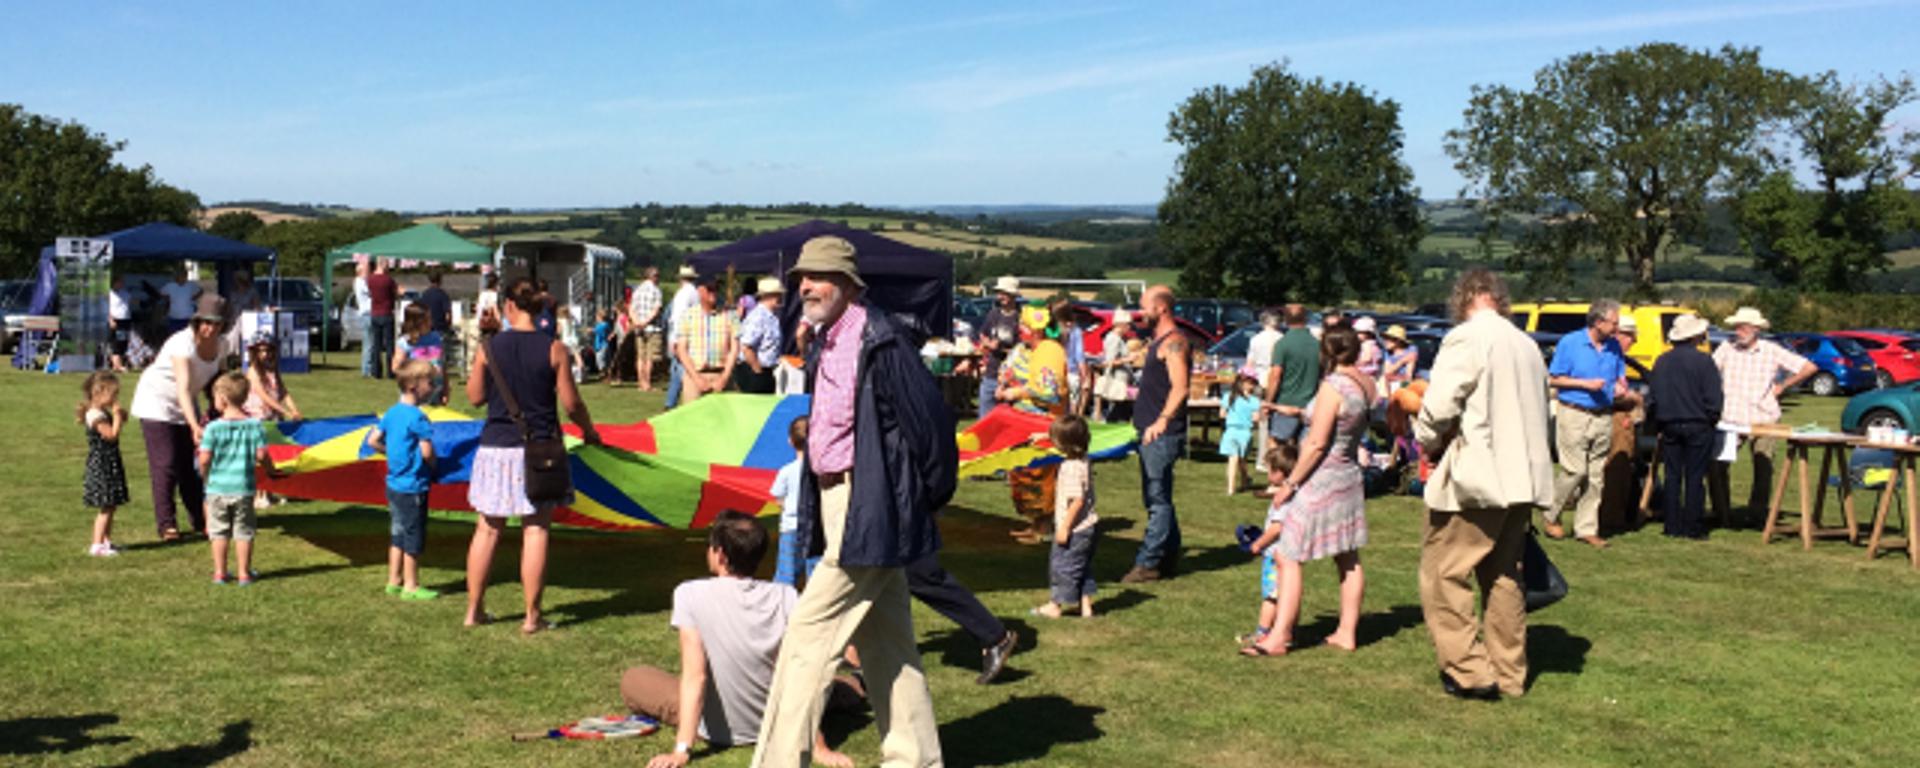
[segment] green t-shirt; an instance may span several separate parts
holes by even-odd
[[[1282,376],[1276,394],[1276,404],[1305,408],[1315,395],[1320,375],[1319,344],[1310,331],[1304,328],[1290,328],[1275,345],[1271,360],[1272,365],[1282,367]]]
[[[266,438],[260,421],[251,419],[222,419],[213,422],[204,429],[199,451],[211,454],[204,488],[209,495],[252,495],[255,490],[255,465],[259,452],[265,447]]]

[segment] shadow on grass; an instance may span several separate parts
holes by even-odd
[[[996,766],[1044,759],[1056,745],[1094,741],[1105,735],[1095,721],[1106,709],[1076,704],[1063,696],[1048,695],[1033,697],[1014,697],[995,707],[940,726],[940,735],[945,761],[951,765]]]
[[[1123,590],[1116,594],[1097,601],[1094,606],[1095,616],[1102,616],[1136,607],[1156,598],[1156,595],[1140,590],[1128,588]]]
[[[1537,678],[1546,674],[1579,675],[1584,669],[1586,657],[1594,644],[1587,638],[1571,634],[1565,629],[1557,625],[1530,624],[1527,628],[1527,655],[1529,664],[1527,685],[1530,689]]]
[[[925,663],[928,658],[938,654],[940,665],[965,669],[977,672],[983,667],[983,649],[978,641],[962,629],[953,629],[934,635],[917,646]],[[1022,654],[1032,651],[1038,644],[1039,631],[1025,620],[1003,620],[1008,630],[1018,635],[1014,651],[995,683],[1007,683],[1024,679],[1032,674],[1015,668]]]
[[[94,747],[124,743],[133,739],[127,736],[96,736],[92,734],[95,729],[116,724],[120,721],[119,715],[108,713],[96,713],[83,715],[50,717],[28,717],[0,721],[0,755],[66,754]]]
[[[123,764],[120,768],[197,768],[214,765],[250,749],[252,745],[251,731],[252,725],[251,720],[243,720],[224,725],[219,739],[203,744],[190,744],[140,755]]]
[[[1423,621],[1423,613],[1418,605],[1407,604],[1394,607],[1385,612],[1363,612],[1356,628],[1356,647],[1363,647],[1392,638],[1403,631],[1421,625]],[[1296,647],[1311,647],[1332,634],[1338,627],[1338,614],[1322,614],[1311,624],[1300,627],[1295,634]]]

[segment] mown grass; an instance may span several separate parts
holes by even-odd
[[[940,616],[914,608],[949,765],[1147,766],[1386,765],[1908,765],[1920,758],[1920,723],[1911,715],[1920,680],[1920,577],[1895,555],[1872,561],[1843,542],[1762,545],[1754,532],[1721,533],[1702,545],[1670,542],[1651,529],[1622,536],[1604,553],[1578,545],[1549,545],[1574,591],[1530,622],[1535,687],[1527,697],[1491,706],[1459,703],[1440,694],[1415,592],[1421,507],[1410,497],[1371,500],[1363,648],[1351,656],[1312,647],[1331,629],[1335,598],[1330,567],[1311,566],[1298,654],[1259,662],[1235,657],[1231,636],[1253,623],[1258,577],[1254,564],[1230,548],[1232,526],[1261,516],[1259,500],[1221,496],[1222,467],[1202,445],[1179,467],[1177,496],[1192,573],[1157,586],[1119,586],[1143,526],[1136,467],[1130,459],[1096,468],[1105,539],[1098,557],[1101,618],[1047,622],[1025,614],[1045,594],[1045,552],[1007,539],[1012,522],[1004,484],[967,482],[943,517],[944,563],[1027,639],[1000,685],[974,686],[979,651]],[[561,628],[539,637],[517,635],[516,548],[503,547],[488,603],[504,623],[475,631],[460,628],[462,559],[471,522],[456,515],[432,520],[425,579],[452,592],[437,602],[411,605],[383,597],[385,510],[299,502],[264,513],[258,554],[262,580],[248,589],[209,586],[205,546],[155,546],[138,432],[123,444],[137,502],[120,516],[117,537],[129,551],[113,561],[83,556],[90,513],[77,503],[84,442],[70,415],[78,378],[0,372],[12,433],[0,453],[0,762],[29,765],[207,764],[231,755],[230,766],[380,765],[633,766],[669,744],[667,735],[621,742],[511,744],[508,735],[618,709],[617,674],[630,663],[675,666],[675,640],[666,620],[672,585],[701,571],[698,534],[556,535],[546,604]],[[392,401],[391,386],[335,369],[289,380],[308,413],[369,413]],[[632,422],[658,410],[659,396],[592,386],[586,396],[600,422]],[[829,731],[863,766],[877,763],[875,732],[860,718],[832,721]],[[1835,423],[1839,400],[1797,403],[1787,421]],[[745,766],[748,749],[700,758],[701,765]]]

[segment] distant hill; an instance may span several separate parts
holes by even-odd
[[[1067,221],[1097,220],[1109,223],[1149,223],[1157,216],[1158,204],[1126,204],[1083,206],[1036,204],[1014,205],[943,205],[921,206],[885,206],[897,210],[932,213],[965,220],[983,216],[988,218],[1042,225]]]

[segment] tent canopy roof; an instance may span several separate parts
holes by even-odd
[[[768,232],[690,256],[687,261],[702,275],[721,273],[730,265],[738,272],[757,274],[782,274],[797,261],[801,247],[814,236],[832,235],[846,239],[855,247],[857,263],[863,277],[875,275],[950,279],[952,274],[952,258],[946,254],[906,244],[871,232],[816,219],[783,229]]]
[[[418,225],[333,249],[328,256],[329,263],[352,258],[357,253],[383,258],[450,263],[491,263],[492,250],[464,239],[437,224],[424,223]]]
[[[113,241],[115,260],[191,260],[203,262],[252,262],[272,260],[276,253],[270,249],[163,222],[155,222],[112,233],[98,238]]]

